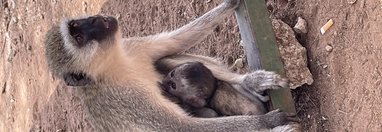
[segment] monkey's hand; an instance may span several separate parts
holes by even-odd
[[[273,72],[266,71],[262,70],[258,70],[251,73],[245,74],[242,80],[241,85],[241,86],[249,91],[254,92],[256,92],[260,94],[264,92],[265,90],[270,89],[288,88],[289,86],[288,80]]]
[[[237,8],[239,5],[241,1],[242,0],[224,0],[224,3],[226,3],[233,7],[233,8]]]
[[[264,119],[263,120],[265,124],[266,127],[267,125],[267,128],[272,128],[283,125],[287,124],[291,122],[297,122],[301,121],[294,115],[296,114],[289,114],[278,109],[271,111],[264,115]]]

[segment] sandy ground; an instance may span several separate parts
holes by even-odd
[[[43,41],[45,33],[51,26],[66,17],[96,14],[100,13],[117,16],[121,23],[125,36],[142,36],[177,28],[217,5],[221,1],[187,0],[170,1],[166,0],[116,1],[91,0],[83,1],[66,1],[56,0],[46,1],[24,0],[20,1],[10,0],[0,0],[0,7],[0,72],[0,132],[15,131],[71,131],[88,127],[82,116],[83,108],[77,97],[73,96],[71,89],[63,86],[62,82],[53,78],[48,71],[43,53]],[[306,131],[382,131],[382,12],[382,2],[378,0],[358,0],[355,4],[350,4],[345,0],[332,1],[328,0],[318,0],[302,1],[290,0],[289,4],[286,0],[268,0],[276,4],[271,8],[276,17],[291,25],[295,23],[297,15],[307,19],[309,30],[306,35],[297,36],[298,40],[307,48],[309,65],[315,80],[314,84],[310,86],[305,86],[293,91],[299,117],[303,120],[302,125]],[[227,64],[231,64],[236,59],[242,57],[243,51],[239,43],[239,37],[237,25],[233,15],[224,21],[207,40],[187,52],[218,57]],[[334,25],[326,34],[321,35],[318,30],[329,19],[334,19]],[[324,48],[329,45],[334,49],[329,52]]]

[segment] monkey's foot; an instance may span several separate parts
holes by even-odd
[[[266,71],[262,70],[259,70],[254,72],[246,74],[243,79],[241,85],[246,89],[252,92],[262,93],[264,91],[268,89],[275,89],[284,88],[288,88],[289,86],[288,80],[273,72]]]

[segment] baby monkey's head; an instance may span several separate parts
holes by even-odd
[[[181,99],[183,103],[185,103],[191,106],[199,108],[207,105],[207,101],[213,94],[216,88],[215,85],[217,80],[213,76],[211,71],[200,62],[188,62],[178,66],[171,71],[166,77],[163,81],[163,86],[166,91],[175,96]]]

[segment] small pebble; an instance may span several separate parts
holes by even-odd
[[[40,16],[40,19],[44,19],[44,15],[42,14],[38,15]]]
[[[348,4],[352,4],[351,5],[355,3],[356,3],[357,0],[347,0]]]
[[[233,63],[234,67],[239,68],[243,68],[244,66],[243,60],[244,59],[240,58],[236,60],[235,59],[234,65]]]
[[[243,40],[240,40],[239,45],[243,47],[244,47],[244,43]]]
[[[121,14],[119,13],[116,14],[116,19],[120,19],[121,18]]]
[[[19,22],[18,21],[17,17],[12,17],[11,20],[15,23]]]
[[[87,10],[88,4],[86,3],[88,2],[82,2],[83,8],[84,6],[83,11],[86,12]]]
[[[87,2],[82,2],[82,5],[86,7],[87,6]]]
[[[294,29],[295,32],[300,34],[304,34],[307,33],[307,23],[303,18],[299,17],[298,16],[297,22],[293,29]]]
[[[32,50],[32,46],[30,45],[28,45],[27,48],[28,51],[31,51]]]
[[[333,49],[333,47],[329,45],[325,46],[325,48],[327,52],[331,52]]]
[[[327,65],[326,65],[321,66],[325,69],[329,66]]]

